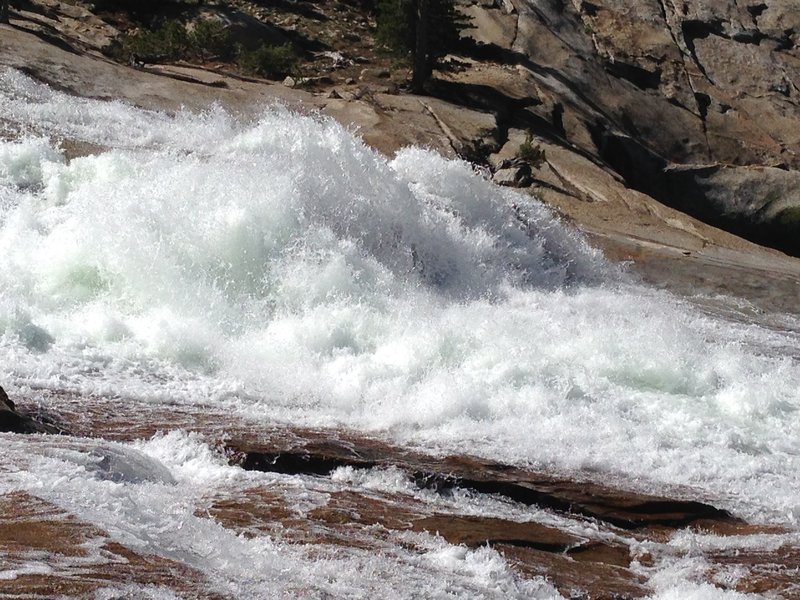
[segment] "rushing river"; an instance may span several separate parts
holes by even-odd
[[[800,366],[795,355],[800,328],[771,329],[700,312],[689,303],[635,283],[535,199],[493,186],[463,162],[447,160],[428,150],[409,147],[388,161],[332,121],[266,107],[258,118],[238,119],[220,109],[171,116],[113,103],[73,99],[10,71],[0,74],[0,122],[7,134],[0,147],[0,344],[2,384],[12,397],[32,397],[41,389],[132,399],[157,405],[213,404],[250,421],[352,429],[437,452],[461,452],[562,473],[588,472],[651,493],[679,487],[753,522],[779,524],[795,530],[800,512]],[[554,592],[546,583],[517,581],[495,552],[461,552],[435,540],[426,556],[376,557],[361,555],[315,559],[302,550],[264,538],[246,541],[191,513],[192,498],[212,485],[231,485],[238,476],[195,437],[176,433],[118,447],[129,476],[117,482],[98,476],[82,449],[43,450],[16,436],[0,436],[0,451],[23,467],[0,481],[0,491],[27,490],[69,509],[135,547],[171,556],[188,557],[222,587],[238,585],[243,598],[279,594],[283,583],[333,581],[349,568],[358,572],[329,593],[409,597],[490,595],[549,598]],[[689,596],[679,574],[662,586],[664,598]],[[93,154],[67,159],[61,140],[92,146]],[[464,588],[437,590],[442,571],[457,573]],[[238,556],[260,571],[261,579],[247,579]]]

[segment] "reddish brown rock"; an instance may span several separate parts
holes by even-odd
[[[180,596],[216,600],[226,597],[209,590],[209,585],[204,576],[185,565],[162,557],[137,553],[113,541],[102,531],[72,516],[51,504],[28,494],[17,492],[0,497],[0,552],[5,577],[0,577],[0,596],[22,598],[87,597],[104,588],[119,589],[119,586],[157,586],[167,588]]]
[[[709,560],[713,566],[712,572],[719,572],[721,567],[734,570],[744,574],[733,584],[736,590],[744,593],[761,594],[789,599],[800,598],[800,548],[783,545],[776,550],[761,551],[736,548],[726,551],[709,554]]]
[[[175,428],[197,431],[212,444],[226,438],[230,460],[250,467],[269,466],[270,470],[319,478],[321,491],[310,507],[297,504],[293,477],[244,490],[221,491],[198,504],[196,515],[215,520],[225,527],[248,536],[268,535],[286,543],[343,546],[383,552],[399,545],[412,551],[421,551],[397,532],[428,532],[452,543],[478,547],[487,544],[505,556],[510,565],[523,577],[544,576],[564,594],[592,598],[635,598],[650,594],[640,569],[632,570],[633,550],[646,542],[647,552],[635,551],[636,562],[647,568],[657,568],[662,556],[674,557],[679,550],[667,542],[687,524],[699,533],[727,536],[730,552],[708,552],[708,581],[712,581],[716,573],[736,567],[740,575],[735,588],[791,596],[798,548],[784,546],[773,552],[753,552],[747,549],[752,534],[783,535],[784,529],[746,524],[702,503],[648,496],[583,480],[574,480],[466,456],[435,457],[342,430],[305,430],[280,427],[269,429],[215,411],[178,407],[168,415],[136,401],[52,395],[47,401],[79,432],[119,440],[128,440]],[[445,501],[455,492],[476,495],[486,493],[495,501],[504,498],[521,511],[529,503],[538,515],[552,515],[547,521],[461,514]],[[375,490],[328,477],[331,470],[345,465],[360,468],[389,466],[407,474],[409,487],[404,493]],[[136,581],[146,576],[137,571],[124,576]],[[26,497],[15,502],[17,512],[30,500]],[[94,532],[88,524],[75,525],[76,532],[85,527]],[[20,540],[22,545],[40,542]],[[416,494],[414,484],[424,489]]]
[[[615,600],[641,598],[653,593],[644,583],[642,579],[626,568],[602,561],[580,561],[568,555],[544,552],[536,549],[513,546],[499,546],[497,548],[516,569],[529,576],[545,577],[554,584],[565,597],[587,598],[593,600]]]
[[[413,528],[418,531],[426,531],[440,535],[453,544],[462,544],[472,547],[487,545],[493,546],[502,545],[526,547],[550,552],[563,553],[580,545],[581,540],[557,529],[532,522],[518,522],[495,518],[468,516],[457,516],[437,514],[414,521]]]

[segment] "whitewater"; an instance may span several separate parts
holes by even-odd
[[[350,429],[435,453],[465,453],[523,466],[623,483],[627,488],[703,499],[750,521],[786,526],[784,539],[796,541],[800,511],[800,407],[799,320],[786,314],[777,328],[727,317],[636,282],[535,198],[491,185],[466,162],[446,159],[423,148],[407,148],[387,160],[332,120],[269,106],[247,118],[215,107],[203,113],[166,114],[109,102],[72,98],[9,70],[0,74],[0,345],[3,386],[12,398],[34,398],[44,389],[163,406],[213,406],[253,423]],[[194,434],[174,432],[129,444],[80,440],[51,447],[39,440],[0,434],[0,453],[18,467],[3,474],[0,491],[26,490],[63,507],[135,548],[188,561],[220,588],[244,597],[283,597],[304,584],[337,597],[560,597],[546,581],[517,579],[501,556],[489,548],[469,550],[414,533],[429,550],[419,555],[399,547],[384,554],[318,552],[265,537],[245,539],[194,513],[193,502],[216,486],[230,489],[279,476],[235,470]],[[651,582],[660,598],[739,597],[693,581],[687,565],[668,565]],[[107,477],[92,456],[115,456],[120,477]],[[307,497],[325,493],[325,482],[297,480]],[[68,157],[63,141],[92,147],[90,155]],[[383,472],[373,485],[402,486]],[[167,598],[168,591],[138,590]]]

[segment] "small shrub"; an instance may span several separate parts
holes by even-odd
[[[236,53],[230,32],[222,22],[214,20],[203,20],[197,22],[192,31],[188,31],[183,24],[175,20],[167,20],[157,27],[140,29],[115,41],[107,48],[106,53],[119,60],[127,60],[134,56],[145,62],[156,62],[160,60],[171,60],[183,58],[198,58],[203,61],[213,57],[229,59]]]
[[[202,60],[212,57],[229,58],[233,53],[233,46],[230,32],[223,23],[217,20],[200,20],[195,25],[189,35],[189,40],[193,50],[199,57]]]
[[[120,43],[113,48],[113,54],[125,59],[133,55],[149,61],[180,58],[185,54],[190,45],[188,33],[182,24],[175,20],[167,20],[159,28],[141,29],[130,35],[124,36]]]
[[[533,135],[529,132],[527,132],[525,141],[521,144],[516,154],[517,158],[527,162],[531,167],[536,168],[540,167],[546,160],[545,150],[539,145],[533,143]]]
[[[274,46],[263,44],[255,50],[247,50],[240,47],[238,54],[238,65],[243,72],[268,78],[279,78],[291,73],[296,64],[297,58],[289,44]]]

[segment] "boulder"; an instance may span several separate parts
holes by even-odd
[[[800,255],[800,172],[772,167],[748,166],[716,165],[688,165],[672,166],[664,169],[666,200],[676,207],[711,223],[733,231],[745,237],[756,240],[766,245],[781,247],[791,253]]]
[[[241,11],[217,6],[205,6],[195,11],[194,20],[206,20],[219,22],[225,26],[232,38],[232,43],[241,45],[249,50],[253,50],[264,44],[272,46],[278,46],[290,43],[289,39],[280,29]],[[190,28],[194,25],[190,23]]]
[[[7,410],[14,411],[16,407],[14,403],[10,399],[4,389],[0,386],[0,410]]]
[[[53,427],[39,422],[27,416],[20,414],[16,409],[14,402],[9,399],[4,389],[0,386],[0,432],[25,433],[54,433],[57,431]]]
[[[518,164],[500,169],[494,173],[492,179],[496,184],[509,187],[527,187],[531,185],[533,181],[530,164],[522,163],[516,163]]]

